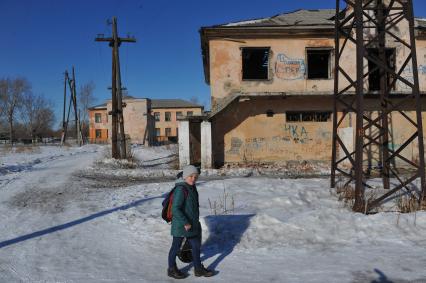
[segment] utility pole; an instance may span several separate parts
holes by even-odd
[[[72,87],[71,91],[73,102],[74,112],[75,120],[76,140],[78,145],[81,146],[81,141],[80,126],[80,122],[78,113],[77,100],[76,88],[75,71],[73,66],[72,68],[72,77],[73,75],[72,82]]]
[[[63,113],[62,128],[61,145],[63,145],[66,139],[67,126],[67,122],[69,121],[65,121],[66,107],[66,94],[68,78],[68,73],[69,72],[65,71],[64,76],[64,94]]]
[[[125,159],[127,154],[126,149],[126,142],[124,130],[123,107],[122,96],[121,79],[119,55],[119,48],[122,42],[136,42],[136,38],[121,38],[118,36],[117,25],[117,21],[116,17],[112,17],[112,37],[108,38],[100,37],[95,38],[95,41],[105,42],[109,42],[109,46],[112,47],[112,109],[109,114],[112,116],[111,142],[112,140],[112,158],[119,159]]]
[[[73,66],[72,68],[72,74],[73,78],[71,80],[67,71],[65,71],[64,86],[64,95],[63,116],[63,120],[62,124],[63,128],[62,131],[61,144],[64,144],[66,140],[69,121],[70,114],[71,110],[71,106],[73,106],[75,122],[76,140],[78,145],[81,146],[82,144],[82,139],[80,123],[80,119],[78,114],[77,99],[75,79],[75,71]],[[70,99],[68,107],[68,112],[66,121],[65,122],[66,105],[67,93],[66,95],[67,89],[67,82],[70,90]]]

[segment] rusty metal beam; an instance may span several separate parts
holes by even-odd
[[[336,0],[335,35],[335,52],[336,56],[335,65],[333,132],[331,186],[336,187],[336,174],[346,179],[345,184],[353,183],[355,187],[355,202],[353,210],[367,213],[404,188],[411,193],[409,184],[420,178],[421,188],[417,195],[419,202],[424,201],[426,196],[424,151],[419,82],[418,77],[416,48],[415,43],[413,5],[411,0],[392,0],[387,4],[382,0],[343,0],[347,7],[354,9],[347,16],[343,15],[347,10],[340,10],[341,1]],[[366,203],[364,196],[366,188],[373,189],[368,183],[370,169],[365,170],[363,163],[364,150],[372,150],[372,145],[377,148],[382,165],[381,176],[385,193],[370,202]],[[392,112],[400,113],[402,117],[412,125],[415,132],[401,142],[401,146],[395,150],[389,147],[391,134]],[[366,116],[365,97],[371,93],[365,90],[365,84],[370,75],[378,72],[379,81],[379,90],[375,97],[380,99],[380,108],[375,118]],[[356,113],[355,146],[354,151],[350,152],[339,135],[339,130],[348,112]],[[392,67],[387,52],[387,39],[391,39],[405,48],[406,57],[399,66]],[[344,69],[342,60],[344,52],[351,46],[356,49],[356,73],[352,74]],[[409,42],[391,30],[404,21],[408,22],[409,30]],[[418,146],[419,160],[411,160],[402,155],[402,151],[409,146]],[[408,91],[401,92],[399,101],[392,101],[395,96],[393,92],[397,82],[404,84]],[[396,167],[397,159],[408,167],[409,171],[416,173],[412,176],[405,176]],[[415,119],[404,113],[404,106],[409,102],[415,105]],[[408,80],[401,75],[408,65],[413,69],[413,80]],[[351,102],[343,99],[354,95],[349,91],[355,87],[355,99]],[[353,168],[344,168],[341,163],[348,159]],[[372,65],[365,71],[364,66],[367,59]],[[343,84],[338,78],[344,77],[350,84]],[[399,185],[393,184],[391,177],[399,181]],[[343,152],[343,156],[338,156],[339,147]],[[345,113],[339,119],[337,111]],[[398,50],[394,50],[395,64]],[[370,48],[377,49],[373,53]]]

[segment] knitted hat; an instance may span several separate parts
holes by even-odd
[[[182,176],[184,180],[189,176],[193,174],[199,174],[199,171],[198,170],[195,166],[191,165],[187,165],[189,166],[185,166],[183,170],[183,174]]]

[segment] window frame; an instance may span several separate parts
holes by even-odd
[[[102,113],[95,113],[94,115],[95,123],[102,123]]]
[[[165,120],[166,122],[170,122],[171,120],[171,118],[172,116],[170,111],[166,111],[168,112],[165,112]]]
[[[161,121],[161,113],[159,112],[155,112],[153,113],[154,115],[154,120],[157,122]],[[157,118],[158,115],[158,120]]]
[[[182,119],[183,117],[183,112],[181,111],[176,111],[176,122],[178,119]]]
[[[168,137],[172,136],[171,128],[169,127],[167,128],[165,128],[165,136]]]
[[[263,46],[256,47],[244,46],[245,47],[240,47],[241,55],[241,80],[244,81],[270,81],[270,67],[271,47]],[[266,78],[245,78],[244,73],[244,51],[246,51],[247,50],[266,50],[268,55],[267,56]]]
[[[286,123],[301,123],[299,122],[306,123],[324,123],[331,122],[332,120],[332,111],[286,111],[285,115],[286,119]],[[299,115],[299,118],[296,120],[289,119],[289,115]],[[320,115],[326,115],[328,116],[326,120],[319,119],[317,118],[322,116]],[[309,120],[306,118],[310,115],[315,115],[315,117],[313,120]]]
[[[95,129],[95,138],[97,139],[101,139],[102,137],[102,129]],[[99,136],[98,134],[99,132]]]
[[[334,47],[306,47],[305,50],[306,70],[306,72],[305,79],[310,81],[315,80],[330,80],[334,79],[334,75],[332,71],[333,69],[333,65],[335,58],[335,52]],[[329,53],[328,66],[328,78],[309,78],[309,56],[308,52],[310,51],[328,51]]]

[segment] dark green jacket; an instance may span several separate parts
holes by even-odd
[[[197,190],[195,186],[191,186],[184,182],[177,184],[173,195],[172,216],[171,234],[175,237],[192,237],[196,236],[201,235],[201,226],[199,220],[199,203],[198,194]],[[192,228],[188,231],[185,230],[184,225],[186,224],[191,224]],[[186,197],[184,191],[183,187],[185,187],[188,193]]]

